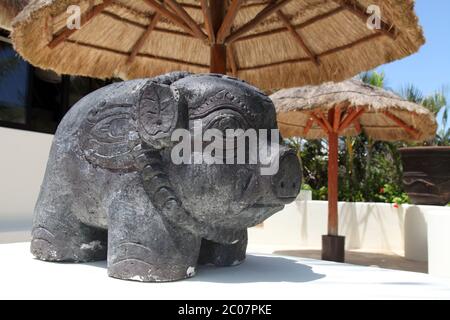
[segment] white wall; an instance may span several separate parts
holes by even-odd
[[[435,233],[444,231],[428,231],[427,219],[431,213],[439,212],[444,216],[450,216],[450,207],[404,205],[397,208],[390,204],[376,203],[339,203],[339,233],[346,237],[346,248],[356,250],[377,251],[389,253],[402,254],[408,259],[419,261],[428,261],[428,232]],[[249,231],[250,244],[255,247],[269,247],[275,250],[302,249],[321,249],[321,236],[327,233],[327,202],[321,201],[298,201],[289,205],[281,212],[268,219],[262,227],[254,228]]]
[[[450,211],[445,212],[441,210],[431,210],[427,217],[428,227],[428,246],[429,250],[428,254],[429,264],[429,274],[437,276],[450,277]]]
[[[391,252],[400,252],[404,250],[404,235],[405,207],[396,208],[389,204],[349,203],[339,203],[339,234],[346,236],[346,249],[358,249],[375,250]],[[298,201],[287,206],[284,211],[275,215],[266,221],[263,228],[252,229],[250,233],[251,241],[262,245],[285,246],[296,248],[307,248],[314,249],[321,248],[322,235],[327,234],[327,216],[328,206],[326,201]]]
[[[11,241],[23,241],[24,231],[28,232],[31,225],[33,209],[39,193],[40,187],[44,174],[53,136],[51,135],[35,133],[25,131],[2,128],[0,128],[0,243]]]

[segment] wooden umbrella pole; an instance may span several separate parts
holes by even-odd
[[[329,140],[329,148],[328,171],[328,235],[334,236],[338,236],[338,134],[335,132],[330,132],[328,136]]]
[[[327,120],[323,114],[321,120],[328,123],[324,127],[328,135],[329,154],[328,163],[328,234],[323,236],[322,241],[322,259],[337,262],[344,262],[345,258],[345,237],[339,236],[338,231],[338,158],[338,153],[339,129],[342,124],[341,119],[341,107],[339,105],[329,110]]]
[[[225,44],[220,44],[215,41],[215,42],[211,44],[211,49],[210,72],[213,73],[226,74],[227,68],[227,50]],[[226,10],[225,5],[225,1],[221,0],[210,0],[209,5],[211,13],[211,23],[215,36],[219,32],[225,17],[225,12]]]
[[[211,47],[211,56],[210,71],[211,73],[226,74],[227,56],[226,46],[222,44],[213,44]]]

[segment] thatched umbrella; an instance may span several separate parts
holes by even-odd
[[[31,0],[0,0],[0,28],[7,29],[5,30],[10,30],[11,28],[11,23],[12,21],[19,13],[30,1]]]
[[[328,166],[328,235],[323,237],[323,247],[322,256],[324,260],[344,262],[345,238],[338,235],[338,136],[356,136],[362,132],[376,140],[389,141],[423,141],[434,137],[437,129],[437,124],[433,114],[423,107],[405,100],[389,91],[365,84],[359,80],[353,79],[339,83],[327,83],[320,86],[308,86],[282,90],[271,96],[277,108],[279,129],[284,137],[302,137],[308,139],[328,138],[329,155]]]
[[[339,81],[350,77],[358,73],[412,54],[418,50],[424,42],[422,31],[415,16],[413,0],[247,0],[43,0],[33,0],[14,21],[12,37],[16,50],[34,65],[60,73],[88,76],[101,78],[118,77],[125,79],[154,76],[170,71],[181,70],[199,73],[206,72],[229,73],[264,89],[282,88],[308,84],[317,84],[332,80]],[[81,29],[68,29],[66,21],[72,12],[67,12],[68,5],[79,5],[82,12]],[[368,5],[379,5],[382,14],[379,29],[370,29],[366,22],[372,18],[367,11]]]

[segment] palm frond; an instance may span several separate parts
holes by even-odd
[[[421,104],[423,103],[425,98],[424,95],[420,89],[413,84],[407,84],[407,85],[401,88],[400,92],[399,92],[402,97],[407,100],[414,103]]]

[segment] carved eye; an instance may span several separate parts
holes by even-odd
[[[247,122],[242,118],[242,115],[232,113],[222,114],[218,115],[211,120],[205,129],[217,129],[225,133],[229,129],[235,130],[240,129],[247,130],[248,126]]]
[[[121,113],[116,109],[117,114],[112,116],[107,117],[100,120],[92,127],[91,135],[97,139],[111,142],[114,141],[120,141],[127,136],[129,132],[133,130],[130,121],[130,115]]]

